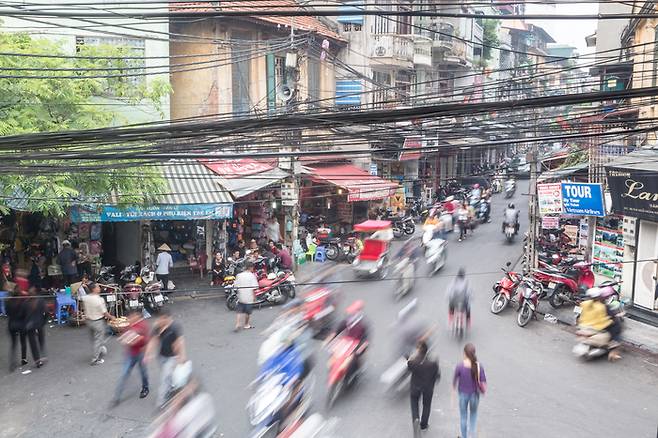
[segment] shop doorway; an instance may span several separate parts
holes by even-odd
[[[658,262],[655,260],[658,259],[658,223],[642,220],[640,226],[640,230],[638,238],[637,264],[636,269],[635,280],[634,305],[654,310],[655,306],[655,291]]]
[[[102,265],[122,266],[129,265],[141,260],[140,253],[140,222],[105,222],[102,224],[103,246]]]

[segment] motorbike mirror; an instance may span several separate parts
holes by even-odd
[[[507,261],[509,262],[506,262],[506,266],[509,267],[511,266],[511,261]]]

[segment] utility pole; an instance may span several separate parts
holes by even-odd
[[[539,235],[539,222],[537,188],[538,171],[540,165],[539,160],[538,145],[537,141],[532,141],[530,152],[530,165],[529,210],[530,228],[526,245],[525,260],[525,271],[530,273],[536,266],[537,260],[536,247],[535,245]],[[534,131],[535,139],[538,137],[538,127],[537,122],[538,116],[535,108],[533,110]]]

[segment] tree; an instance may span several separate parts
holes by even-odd
[[[0,53],[47,55],[43,57],[8,55],[0,56],[0,135],[9,135],[40,132],[73,130],[105,127],[122,122],[121,115],[110,109],[117,107],[94,104],[94,98],[111,96],[130,106],[146,100],[158,108],[171,89],[167,81],[155,80],[148,86],[143,83],[136,84],[124,76],[135,61],[131,58],[130,48],[107,46],[81,46],[76,57],[47,57],[51,55],[66,55],[60,44],[47,40],[34,38],[25,34],[2,33],[0,37]],[[129,205],[146,203],[152,200],[152,194],[161,193],[164,182],[158,171],[140,173],[140,177],[131,176],[126,173],[135,174],[135,170],[125,171],[128,162],[76,162],[58,160],[44,161],[23,160],[18,165],[22,172],[16,172],[16,163],[11,163],[14,170],[6,170],[0,173],[0,209],[6,210],[18,197],[25,209],[53,215],[64,215],[69,207],[84,200],[98,202],[107,201],[111,195],[120,194],[120,202]]]
[[[497,19],[484,19],[483,22],[483,59],[488,61],[493,57],[492,51],[500,46],[500,41],[498,37],[498,27],[501,21]]]

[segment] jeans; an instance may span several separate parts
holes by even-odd
[[[133,356],[127,352],[123,369],[115,394],[115,400],[119,401],[122,393],[133,368],[138,364],[141,377],[142,385],[142,389],[148,389],[149,385],[146,365],[145,365],[143,360],[144,356],[143,353]]]
[[[420,427],[423,429],[427,428],[430,412],[433,393],[433,388],[426,389],[422,390],[418,388],[411,388],[410,396],[412,416],[412,420],[415,420],[419,418],[419,403],[421,396],[423,405],[422,412],[420,419]]]
[[[459,399],[460,421],[461,434],[461,438],[474,438],[476,435],[476,430],[477,410],[479,402],[479,393],[468,394],[459,392]],[[469,410],[470,412],[470,422],[469,419]]]
[[[172,388],[172,376],[173,372],[177,365],[177,361],[175,357],[165,357],[161,356],[160,359],[161,367],[160,384],[158,392],[158,398],[157,402],[158,406],[162,406],[167,400],[167,397]]]
[[[104,345],[107,339],[106,334],[106,327],[104,319],[94,320],[96,321],[88,320],[85,322],[90,329],[90,333],[92,338],[93,346],[93,361],[100,359],[103,353]]]

